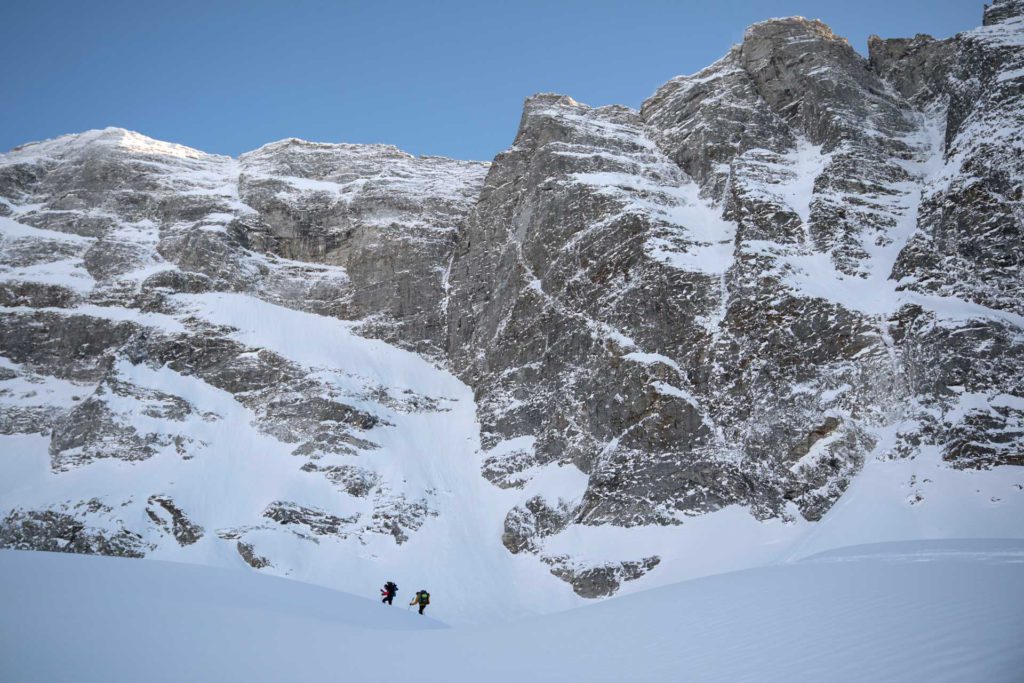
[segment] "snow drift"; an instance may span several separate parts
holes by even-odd
[[[451,629],[399,606],[389,607],[359,597],[255,574],[170,563],[9,551],[0,552],[0,595],[5,609],[0,625],[0,671],[6,681],[216,681],[220,680],[499,681],[794,681],[1017,681],[1024,662],[1024,542],[977,540],[897,543],[850,547],[789,563],[681,583],[561,613],[481,628]],[[503,599],[493,592],[476,596],[481,600]]]

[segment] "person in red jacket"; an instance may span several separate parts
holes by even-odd
[[[388,581],[381,590],[382,599],[382,603],[386,603],[389,605],[393,604],[393,600],[398,590],[397,586],[393,581]]]

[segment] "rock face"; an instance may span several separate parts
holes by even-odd
[[[185,506],[167,481],[91,504],[37,487],[34,502],[5,501],[0,546],[143,555],[151,548],[221,545],[232,560],[289,573],[289,559],[270,537],[311,545],[403,546],[428,526],[459,527],[444,515],[449,496],[503,500],[498,535],[507,552],[537,555],[537,564],[586,597],[602,597],[668,563],[658,555],[623,549],[613,560],[567,541],[580,528],[678,526],[731,506],[746,507],[756,520],[816,522],[839,500],[868,460],[935,459],[939,468],[978,469],[1024,464],[1024,2],[999,0],[985,10],[983,26],[944,40],[870,38],[866,60],[821,22],[792,17],[755,24],[723,58],[701,72],[666,82],[640,109],[585,106],[563,95],[543,94],[528,98],[513,146],[488,164],[411,156],[393,147],[281,141],[231,160],[112,128],[25,146],[0,157],[0,434],[43,440],[55,476],[161,470],[280,451],[289,484],[236,494],[238,484],[212,477]],[[409,350],[450,371],[474,391],[476,424],[436,442],[433,424],[453,425],[465,407],[450,384],[405,381],[423,368],[391,347]],[[482,493],[452,492],[453,480],[422,464],[460,439],[481,452],[471,469],[488,480]],[[210,517],[206,496],[239,496],[244,514]],[[225,455],[224,430],[243,429],[246,455]],[[392,463],[405,438],[429,453]],[[380,550],[350,550],[373,561]]]
[[[637,113],[614,107],[591,109],[564,97],[539,96],[528,101],[514,148],[497,157],[453,263],[450,329],[453,362],[477,392],[485,445],[495,448],[484,472],[500,485],[522,486],[529,470],[550,462],[575,465],[588,475],[586,491],[574,506],[537,497],[508,515],[505,538],[509,550],[542,552],[543,539],[570,524],[664,524],[736,503],[748,504],[756,516],[787,516],[790,501],[805,519],[817,520],[842,494],[869,454],[913,458],[922,448],[935,447],[956,467],[1020,463],[1021,320],[1020,101],[1021,17],[998,2],[986,15],[987,26],[949,40],[872,41],[869,62],[818,21],[774,20],[750,27],[742,44],[705,71],[668,82]],[[878,443],[884,428],[900,424],[896,445]]]
[[[443,353],[445,276],[458,229],[475,200],[488,165],[433,157],[415,158],[391,146],[319,144],[286,139],[240,157],[239,197],[258,214],[242,222],[240,232],[251,247],[292,259],[343,266],[351,284],[341,301],[335,292],[325,291],[319,297],[342,318],[362,320],[361,331],[437,358]]]
[[[438,513],[428,484],[409,490],[397,469],[359,457],[380,449],[370,432],[401,432],[414,443],[424,420],[443,420],[457,399],[415,390],[430,365],[367,341],[339,354],[329,350],[356,331],[386,339],[436,359],[443,346],[445,278],[458,223],[468,213],[488,165],[412,156],[388,146],[324,145],[288,139],[233,160],[146,138],[124,130],[106,129],[29,145],[0,157],[0,298],[0,432],[11,436],[11,454],[34,450],[18,437],[37,434],[58,484],[27,486],[25,500],[4,497],[3,546],[136,555],[219,542],[238,550],[228,556],[261,568],[271,565],[263,550],[271,537],[354,539],[383,538],[397,546]],[[277,481],[239,509],[240,471]],[[106,512],[77,504],[83,488],[95,494]],[[357,507],[344,515],[324,508]],[[278,459],[278,474],[262,459]],[[311,500],[282,500],[279,496],[309,496]],[[266,330],[281,339],[269,345]],[[309,342],[295,354],[296,340]]]

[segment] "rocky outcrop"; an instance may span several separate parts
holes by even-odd
[[[664,452],[691,452],[710,438],[699,405],[686,395],[687,379],[678,375],[675,360],[653,367],[646,359],[708,334],[700,321],[716,307],[718,278],[681,273],[650,255],[679,234],[670,219],[677,213],[706,211],[697,198],[697,190],[645,135],[638,114],[617,106],[594,110],[564,97],[540,96],[528,102],[514,147],[496,160],[453,262],[449,328],[452,360],[468,383],[476,387],[485,448],[526,435],[536,438],[529,455],[517,450],[501,469],[506,474],[557,462],[568,463],[591,475],[594,482],[583,505],[589,519],[641,524],[666,519],[672,512],[651,503],[659,494],[637,506],[625,487],[596,485],[632,475],[662,479],[667,490],[686,486],[687,472],[678,470],[676,481],[668,481]],[[707,249],[715,250],[724,237],[717,235]],[[703,216],[722,225],[709,209]]]
[[[530,435],[536,437],[532,457],[515,450],[514,467],[524,470],[554,461],[574,464],[589,475],[589,486],[575,514],[576,522],[621,524],[674,523],[675,515],[706,512],[734,503],[751,504],[764,515],[780,515],[786,499],[797,501],[809,518],[819,516],[840,493],[872,444],[859,425],[847,424],[827,444],[829,456],[798,461],[798,448],[835,410],[790,394],[791,387],[810,382],[836,387],[860,373],[859,385],[878,381],[865,372],[865,350],[877,346],[876,357],[884,356],[874,324],[858,312],[805,293],[783,281],[789,255],[815,254],[835,246],[832,192],[824,192],[816,222],[808,209],[815,188],[808,186],[802,203],[771,191],[774,185],[812,184],[828,162],[836,163],[863,117],[876,116],[900,131],[910,126],[892,98],[883,100],[881,112],[862,110],[860,92],[884,89],[849,46],[815,22],[785,20],[752,27],[743,45],[706,72],[670,83],[638,114],[619,108],[592,109],[565,98],[544,95],[528,102],[514,147],[496,160],[453,263],[450,326],[453,359],[466,381],[477,387],[486,445]],[[701,161],[708,139],[687,132],[707,129],[703,98],[737,113],[736,127],[762,126],[747,145],[734,142]],[[786,89],[818,90],[822,101],[836,76],[848,79],[850,111],[825,113],[813,108],[794,116]],[[709,167],[728,168],[729,184],[720,209],[710,201],[723,184]],[[862,259],[859,247],[844,258],[832,248],[835,267]],[[844,161],[830,177],[839,185],[853,171]],[[673,160],[704,181],[703,189],[688,179]],[[508,478],[512,464],[487,463]],[[893,171],[885,180],[902,183],[907,173]],[[882,158],[879,173],[892,171],[895,162]],[[798,61],[795,46],[816,56]]]
[[[95,499],[71,505],[63,504],[50,509],[32,510],[13,510],[0,520],[0,548],[19,550],[36,550],[142,558],[153,548],[146,543],[141,535],[127,528],[122,523],[115,522],[112,529],[103,524],[92,526],[89,520],[101,517],[111,518],[112,509]]]
[[[586,491],[573,507],[559,497],[534,497],[508,514],[504,539],[509,550],[543,553],[543,539],[572,524],[664,524],[740,502],[759,516],[786,516],[791,502],[807,520],[817,520],[836,502],[876,445],[883,425],[915,419],[927,443],[943,443],[949,460],[977,466],[1016,462],[1019,398],[1021,384],[1014,339],[1021,319],[999,313],[997,299],[1017,301],[1021,225],[1013,210],[1020,165],[981,141],[1022,134],[1012,76],[1020,51],[1007,36],[1017,19],[1001,5],[987,15],[994,25],[947,40],[872,41],[868,61],[821,23],[798,18],[767,21],[749,28],[742,44],[704,71],[666,83],[637,113],[614,107],[593,109],[556,95],[529,99],[514,146],[496,159],[453,261],[449,327],[451,357],[464,380],[476,387],[485,445],[494,447],[483,472],[499,485],[521,487],[546,463],[576,466],[589,476]],[[971,199],[934,191],[965,166],[957,158],[959,146],[974,150],[1001,170],[1000,193]],[[961,212],[990,227],[981,239],[959,227],[973,255],[952,270],[950,244],[935,236]],[[990,122],[988,129],[956,132],[959,87],[973,87],[978,109],[964,120]],[[907,296],[925,290],[978,305],[966,322],[941,299]],[[903,264],[937,265],[928,278]],[[960,414],[955,407],[970,399],[982,407]],[[971,398],[944,397],[948,385]],[[918,251],[944,254],[941,266]],[[977,174],[963,178],[978,196]],[[932,206],[948,214],[937,222]]]
[[[188,517],[175,503],[169,496],[157,495],[151,495],[147,501],[146,513],[152,521],[165,531],[169,532],[182,547],[196,543],[204,534],[203,528],[190,521]]]
[[[353,145],[319,144],[292,139],[269,145],[240,157],[239,194],[259,215],[244,219],[238,229],[253,248],[293,259],[341,266],[349,279],[340,299],[342,317],[363,321],[363,331],[437,358],[442,351],[444,320],[445,274],[457,230],[475,200],[487,165],[433,157],[416,158],[389,145]]]
[[[929,310],[908,309],[905,322],[906,347],[913,350],[921,365],[910,370],[921,389],[910,417],[921,425],[922,443],[939,448],[945,459],[961,467],[987,467],[1020,462],[1023,406],[1017,398],[1024,383],[1024,371],[1014,359],[1024,350],[1020,333],[1024,284],[1020,276],[1024,255],[1024,163],[1019,152],[1024,136],[1024,92],[1021,87],[1024,64],[1024,4],[1014,1],[995,2],[986,9],[984,26],[956,36],[957,49],[947,84],[949,103],[946,119],[944,167],[922,194],[916,231],[896,260],[892,275],[901,288],[923,302],[941,301],[970,308],[975,313],[955,322],[940,319]]]
[[[261,569],[272,566],[269,560],[262,556],[257,554],[252,544],[244,543],[240,541],[236,545],[239,556],[249,565],[255,569]]]
[[[270,504],[262,515],[282,525],[300,525],[307,528],[310,533],[320,536],[329,535],[342,535],[344,528],[353,524],[359,518],[355,517],[342,518],[317,509],[309,508],[289,501],[277,501]]]
[[[578,595],[585,598],[599,598],[611,596],[618,590],[622,582],[635,580],[641,577],[660,563],[660,557],[653,556],[641,560],[599,565],[574,566],[570,558],[562,557],[543,558],[545,562],[552,566],[552,573],[570,584]]]
[[[883,39],[875,35],[870,36],[868,42],[870,68],[896,89],[903,98],[920,106],[930,104],[948,93],[950,72],[956,55],[957,43],[956,39],[936,40],[928,34],[919,34],[912,38]]]

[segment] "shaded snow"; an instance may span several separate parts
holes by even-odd
[[[362,598],[248,573],[165,563],[39,553],[0,552],[0,597],[5,607],[0,623],[0,656],[7,680],[150,681],[296,680],[423,681],[767,681],[1017,681],[1024,659],[1020,644],[1024,635],[1024,542],[991,540],[896,544],[852,547],[790,563],[682,583],[553,615],[474,629],[446,629],[400,604],[419,586],[402,586],[395,607]],[[478,600],[501,599],[497,592],[476,593]],[[432,592],[430,612],[444,600]]]
[[[0,216],[0,235],[5,241],[9,240],[27,238],[31,239],[54,240],[67,243],[89,246],[96,239],[87,237],[25,225],[6,217]]]
[[[630,352],[621,357],[625,360],[629,360],[646,365],[651,365],[659,363],[666,365],[674,369],[678,372],[681,372],[681,368],[675,361],[668,357],[657,353]]]
[[[943,539],[1024,536],[1024,467],[1003,466],[982,470],[956,470],[943,461],[940,447],[922,446],[922,455],[912,459],[884,459],[880,456],[890,450],[900,429],[912,430],[915,425],[897,423],[881,430],[878,445],[846,492],[818,523],[810,527],[806,536],[793,545],[790,556],[799,558],[843,545],[919,539]],[[1016,397],[995,400],[1021,400]]]

